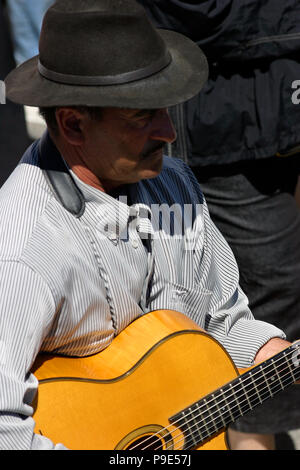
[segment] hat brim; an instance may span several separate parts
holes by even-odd
[[[120,107],[125,108],[148,109],[169,107],[188,100],[197,94],[202,88],[208,77],[208,66],[207,61],[203,53],[197,45],[181,34],[167,30],[158,30],[166,44],[172,58],[171,64],[159,72],[146,78],[129,83],[120,85],[90,86],[66,85],[49,80],[40,75],[37,65],[39,56],[36,56],[22,64],[11,72],[5,79],[6,89],[6,95],[9,100],[19,104],[38,107],[75,106]]]

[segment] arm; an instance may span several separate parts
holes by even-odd
[[[285,349],[289,347],[292,343],[289,342],[285,340],[283,340],[279,338],[273,338],[260,348],[255,357],[254,364],[255,365],[256,365],[270,358]],[[299,380],[295,382],[296,384],[300,385],[300,378]],[[242,373],[246,371],[242,370],[242,368],[239,372]]]
[[[283,340],[279,338],[273,338],[264,345],[258,352],[255,358],[255,365],[266,360],[271,357],[290,346],[292,343],[289,342],[285,340]],[[300,384],[300,380],[299,379],[296,383],[296,384]],[[299,360],[299,353],[298,355],[298,362]]]
[[[278,338],[273,338],[260,348],[255,357],[254,363],[257,364],[264,361],[278,353],[291,345],[291,343],[285,340]]]
[[[0,306],[0,381],[1,385],[0,404],[0,450],[52,449],[56,448],[48,439],[34,434],[34,428],[35,424],[32,418],[33,410],[31,404],[38,387],[37,379],[29,372],[55,313],[55,305],[50,290],[41,278],[29,268],[21,263],[13,261],[0,262],[0,283],[1,287]]]

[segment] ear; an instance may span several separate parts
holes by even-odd
[[[70,107],[61,107],[56,110],[56,118],[60,134],[69,144],[78,146],[83,144],[85,139],[84,130],[85,129],[84,122],[86,115],[78,110],[74,108]]]

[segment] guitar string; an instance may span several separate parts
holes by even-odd
[[[204,432],[201,428],[201,440],[199,443],[199,434],[200,434],[198,429],[194,429],[187,438],[182,431],[180,435],[174,436],[174,444],[178,447],[183,441],[185,445],[184,448],[190,449],[200,444],[206,440],[204,439],[211,437],[221,431],[225,427],[222,418],[217,419],[219,420],[212,420],[214,428],[215,429],[208,429],[212,424],[211,422],[205,427]],[[266,400],[263,398],[261,402],[258,398],[255,405],[253,401],[253,406]],[[216,430],[216,426],[221,425],[219,424],[223,424],[218,428]],[[198,438],[198,444],[196,439],[194,437]],[[153,450],[159,450],[160,446],[158,448]],[[266,398],[270,396],[267,394]],[[191,427],[197,426],[196,424]],[[146,448],[142,449],[145,450]]]
[[[196,427],[196,429],[191,432],[187,440],[183,432],[178,428],[174,431],[180,431],[180,434],[175,435],[175,437],[173,433],[173,444],[179,445],[183,441],[188,442],[192,442],[193,446],[192,447],[196,445],[194,441],[194,436],[201,437],[201,443],[207,438],[217,433],[223,429],[226,425],[220,415],[215,418],[211,417],[209,421],[203,426],[199,428],[197,423],[190,426],[190,430]],[[256,402],[252,402],[254,408],[257,403],[261,403],[267,399],[270,395],[268,393],[264,395],[260,395],[260,398],[257,398]],[[282,389],[278,383],[278,389],[274,390],[274,394],[278,393]],[[233,414],[235,409],[240,408],[237,404],[232,408]],[[214,426],[215,429],[213,431],[209,430],[209,426]],[[193,420],[202,415],[200,414],[194,416]],[[240,404],[247,402],[247,400],[243,400]],[[288,384],[291,384],[295,381],[289,381]],[[149,445],[141,450],[146,450]],[[234,419],[230,418],[230,422],[234,421]],[[222,424],[220,428],[215,428],[221,424]],[[153,450],[158,450],[161,448],[159,447]],[[246,411],[248,408],[246,405]],[[186,425],[186,422],[182,423]],[[239,406],[242,408],[244,406]],[[202,433],[204,429],[204,434]],[[287,376],[290,378],[290,375]]]
[[[195,419],[195,414],[194,417],[193,412],[189,412],[185,417],[181,417],[176,421],[166,427],[160,431],[168,430],[168,429],[187,418],[190,415],[192,415],[192,419]],[[294,353],[294,350],[288,352],[287,353],[276,360],[275,360],[266,367],[267,368],[274,366],[274,363],[277,363],[284,360],[285,359],[290,355],[291,357]],[[261,374],[260,372],[261,366],[257,365],[258,370],[255,373],[250,375],[244,382],[245,387],[247,387],[246,380],[251,382],[250,384],[253,388],[253,383],[252,379],[255,375],[259,375],[261,378]],[[205,405],[201,405],[203,406],[201,407],[206,406],[206,410],[202,410],[205,412],[206,411],[210,412],[211,411],[207,405],[215,400],[216,399],[212,397],[212,399],[207,401]],[[151,439],[153,439],[153,437],[159,436],[159,432],[155,434],[150,436],[144,439],[143,443]],[[236,383],[238,384],[234,386],[229,390],[231,391],[235,388],[240,388],[239,383]],[[224,392],[222,391],[222,392],[225,398],[223,401],[227,399],[226,398]],[[289,371],[289,366],[285,369]],[[218,390],[217,390],[214,392],[218,392]],[[222,390],[221,387],[219,390]],[[248,394],[248,398],[250,397]],[[247,401],[247,397],[246,399],[245,401]],[[265,388],[268,388],[268,384],[267,387]],[[282,364],[285,365],[287,364]],[[239,378],[238,376],[237,379]],[[247,392],[246,395],[247,396]]]
[[[204,427],[200,428],[201,432],[197,429],[190,433],[187,441],[182,431],[178,436],[180,439],[176,441],[175,440],[177,437],[175,434],[174,440],[175,443],[178,444],[184,440],[187,442],[193,442],[193,447],[195,446],[194,437],[196,434],[199,439],[199,434],[201,434],[201,442],[202,442],[208,437],[212,436],[220,431],[225,427],[224,422],[220,415],[215,418],[212,418],[210,422]],[[270,397],[269,393],[264,394],[266,395],[261,395],[260,398],[256,398],[256,402],[252,402],[254,408],[258,404],[263,402],[269,397]],[[278,383],[278,389],[274,391],[274,394],[278,393],[282,389]],[[233,413],[239,406],[235,404],[232,409]],[[215,430],[213,431],[209,430],[209,426],[214,426]],[[285,385],[294,383],[292,381],[287,381]],[[197,427],[197,423],[191,426],[190,428]],[[248,410],[250,409],[246,406],[243,411]],[[234,421],[231,417],[230,422]],[[217,430],[216,426],[220,426]],[[300,373],[298,377],[300,379]],[[243,404],[244,402],[248,400],[244,400]],[[204,433],[202,432],[204,428]],[[153,450],[158,450],[158,448]]]
[[[216,417],[211,416],[210,419],[204,427],[197,428],[197,425],[197,423],[190,426],[190,433],[187,441],[183,432],[180,433],[179,437],[180,439],[178,441],[176,434],[174,437],[174,443],[178,444],[185,440],[186,440],[186,443],[191,443],[195,446],[194,436],[198,435],[197,436],[199,442],[199,434],[201,434],[201,439],[200,443],[204,441],[207,438],[219,432],[223,428],[227,426],[224,423],[224,421],[220,415]],[[253,408],[256,404],[261,403],[270,396],[268,392],[258,398],[255,396],[256,402],[252,401]],[[231,411],[233,416],[235,412],[239,406],[235,404]],[[277,390],[273,390],[274,394],[279,392],[281,388],[279,384]],[[245,410],[245,408],[241,401],[240,405],[242,404],[242,416]],[[195,427],[197,429],[191,432],[191,428]],[[293,383],[293,381],[285,382],[285,386],[287,382],[288,383]],[[230,417],[230,422],[235,420]],[[248,406],[246,406],[246,410],[250,410]],[[243,404],[244,402],[248,400],[244,400]]]
[[[291,359],[289,358],[294,355],[295,349],[294,347],[293,349],[289,351],[285,354],[273,361],[264,368],[266,369],[272,367],[274,368],[274,364],[281,362],[279,361],[284,361],[283,365],[287,365],[285,363],[287,358]],[[167,430],[173,426],[174,426],[182,420],[183,420],[190,415],[193,415],[193,412],[189,412],[184,418],[182,417],[175,421],[171,424],[164,428],[158,433],[152,435],[144,439],[143,443],[153,438],[154,437],[159,436],[160,432],[163,431]],[[260,370],[261,369],[263,365],[258,365],[256,366],[257,370],[248,377],[244,381],[243,385],[246,387],[248,386],[247,381],[251,383],[250,384],[253,388],[253,379],[256,376],[262,377]],[[237,381],[237,384],[233,386],[230,390],[230,392],[235,391],[236,388],[240,389],[240,383],[239,376],[237,376],[235,380]],[[206,401],[206,404],[201,407],[206,406],[206,410],[203,411],[208,411],[210,412],[208,405],[216,399],[213,396],[211,399]],[[220,388],[216,390],[215,391],[216,394],[219,390],[223,394],[225,398],[224,400],[226,400],[226,398],[222,388]],[[289,370],[289,366],[287,366],[286,370]],[[268,388],[268,384],[267,387],[265,388]],[[267,372],[267,370],[264,371]],[[247,392],[246,395],[247,397]]]
[[[142,442],[135,446],[130,449],[132,450],[150,440],[151,440],[155,437],[159,437],[162,431],[167,431],[171,428],[175,426],[181,421],[190,415],[192,415],[193,417],[191,419],[195,419],[195,415],[193,415],[193,412],[189,412],[184,418],[180,417],[180,418],[158,432],[145,438]],[[264,367],[267,374],[267,369],[273,367],[281,361],[286,361],[287,358],[291,358],[295,353],[296,348],[294,346],[290,351],[278,358],[270,362],[271,363]],[[253,369],[253,373],[247,377],[243,384],[246,388],[248,380],[253,387],[253,379],[256,375],[261,377],[260,369],[262,368],[262,365],[258,365]],[[240,375],[242,376],[237,376],[235,380],[239,382],[231,387],[230,392],[235,391],[233,390],[240,387],[240,382],[238,379],[244,375]],[[213,399],[208,400],[205,405],[207,409],[203,411],[210,411],[207,405],[211,402],[213,402],[215,398],[211,398]],[[285,369],[291,374],[289,366]],[[221,390],[223,390],[220,388],[214,392]],[[222,391],[223,395],[225,396],[224,392]],[[255,371],[256,367],[258,369]],[[224,401],[227,399],[225,397]]]
[[[193,434],[195,435],[197,434],[199,439],[199,434],[201,434],[201,441],[200,443],[204,441],[207,437],[213,436],[212,435],[219,432],[222,428],[227,427],[220,415],[218,417],[217,415],[218,421],[210,415],[210,420],[201,428],[199,428],[197,423],[190,426],[190,429],[197,426],[197,429],[190,434],[189,439],[193,439]],[[175,431],[180,431],[180,434],[174,436],[173,432],[173,441],[175,445],[187,439],[184,434],[178,427]],[[259,397],[263,400],[257,399],[256,403],[265,401],[265,399],[269,397],[269,394],[266,394],[264,398],[263,394]],[[222,422],[222,426],[218,429],[216,429],[216,423],[221,424]],[[209,427],[213,425],[215,429],[213,431],[209,430]],[[199,415],[195,415],[193,419],[200,417],[202,413],[197,414]],[[278,386],[280,387],[274,393],[278,393],[282,387]],[[141,450],[144,450],[151,445],[148,445]],[[244,401],[239,404],[245,403],[248,400],[244,400]],[[177,442],[176,441],[177,437],[181,438]],[[231,417],[230,422],[235,421]],[[288,383],[293,384],[293,380]],[[238,405],[235,405],[235,408],[238,408]],[[234,406],[232,410],[234,414]],[[159,450],[159,446],[158,448],[153,450]],[[256,406],[254,402],[251,403]],[[202,433],[204,428],[204,434]],[[194,446],[196,444],[193,442]],[[245,408],[248,410],[248,407]],[[300,373],[299,376],[300,378]]]
[[[218,416],[216,420],[214,417],[205,429],[201,429],[201,443],[207,438],[217,433],[222,430],[225,426],[224,427],[224,422],[221,416]],[[195,442],[194,437],[197,436],[199,441],[199,433],[197,429],[192,431],[186,440],[184,434],[182,434],[182,438],[176,441],[177,446],[183,440],[185,440],[187,444],[194,444],[190,447],[194,447],[196,445]],[[262,403],[270,396],[268,392],[265,394],[260,396],[259,398],[255,397],[255,401],[252,402],[253,407],[260,403]],[[274,389],[274,394],[279,392],[281,388],[278,383],[278,387],[276,391]],[[234,414],[238,407],[236,404],[232,409],[233,413]],[[292,384],[294,381],[289,380],[284,384]],[[245,408],[244,410],[243,406],[242,415],[244,414]],[[250,409],[246,405],[246,411]],[[232,418],[230,418],[230,422],[233,422]],[[196,427],[194,425],[190,427]],[[214,429],[211,429],[213,425]]]

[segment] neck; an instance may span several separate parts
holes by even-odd
[[[51,137],[60,153],[65,161],[69,167],[80,180],[85,183],[103,192],[109,192],[109,188],[99,179],[85,163],[84,159],[79,147],[73,146],[66,143],[61,139]]]
[[[185,442],[185,448],[189,449],[196,447],[257,406],[293,384],[300,378],[300,366],[299,362],[300,346],[300,341],[266,361],[258,365],[229,383],[175,415],[169,418],[170,422],[180,428],[183,433]]]
[[[109,192],[104,186],[97,176],[92,173],[89,169],[89,168],[85,166],[81,163],[76,161],[69,160],[65,158],[66,161],[69,167],[80,180],[85,183],[103,192]]]

